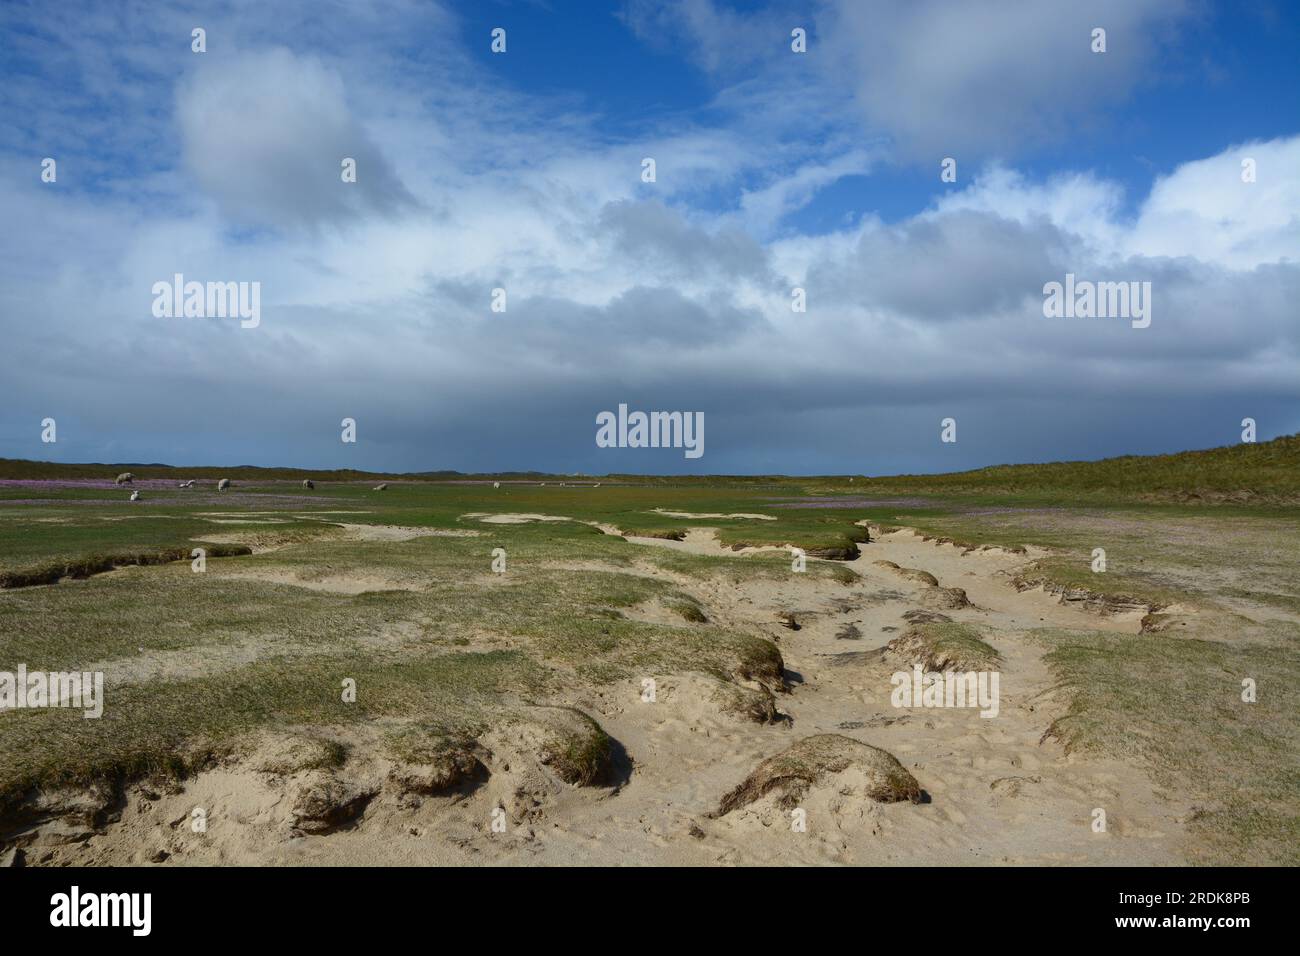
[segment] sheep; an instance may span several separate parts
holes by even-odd
[[[134,475],[129,472],[119,474],[115,480],[115,484],[120,485],[133,483]]]
[[[304,489],[312,490],[315,486],[313,481],[309,479],[305,479],[302,484]]]
[[[129,500],[134,502],[140,499],[140,492],[137,490],[133,490],[131,494]]]
[[[194,486],[195,480],[191,479],[181,483],[181,488],[191,488]]]
[[[231,486],[231,481],[227,477],[219,480],[217,487],[217,491],[223,491],[229,489]]]
[[[495,489],[499,489],[500,487],[500,483],[501,482],[497,481],[493,483],[494,490]]]
[[[382,491],[386,490],[388,486],[387,483],[381,483],[372,490],[377,491]]]

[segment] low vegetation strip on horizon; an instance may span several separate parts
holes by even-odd
[[[995,491],[1011,493],[1100,492],[1130,496],[1175,495],[1186,500],[1200,494],[1223,496],[1237,493],[1274,498],[1300,497],[1300,437],[1299,433],[1269,441],[1151,456],[1125,456],[1100,460],[1001,465],[954,473],[868,477],[824,476],[746,475],[659,476],[624,474],[596,475],[559,475],[528,471],[465,473],[448,470],[420,472],[388,473],[341,469],[328,470],[251,466],[182,466],[124,463],[62,463],[0,458],[0,480],[49,480],[104,479],[126,470],[145,480],[191,477],[215,480],[224,477],[248,481],[312,480],[341,482],[392,479],[419,481],[500,480],[582,481],[587,479],[663,486],[711,484],[802,486],[819,491],[830,485],[845,491],[936,492],[965,494]]]

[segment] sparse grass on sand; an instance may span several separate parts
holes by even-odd
[[[980,629],[966,623],[934,619],[915,622],[901,635],[888,644],[889,652],[904,658],[908,664],[920,664],[926,672],[953,670],[966,672],[995,670],[1001,659],[1001,654],[983,639]]]
[[[1253,629],[1239,641],[1050,630],[1030,634],[1049,649],[1046,659],[1071,697],[1068,712],[1048,729],[1070,751],[1089,751],[1129,759],[1151,769],[1160,783],[1196,803],[1189,824],[1205,843],[1199,862],[1239,864],[1300,864],[1300,726],[1300,625],[1277,622]],[[1243,702],[1243,680],[1255,680],[1258,696],[1254,703]]]
[[[12,586],[0,592],[1,669],[102,670],[106,673],[106,717],[95,720],[70,719],[68,710],[22,710],[0,719],[0,800],[12,805],[35,787],[120,781],[160,773],[184,774],[238,748],[261,731],[337,727],[378,718],[441,728],[446,735],[474,735],[517,718],[520,701],[565,701],[574,687],[600,685],[646,673],[699,672],[732,688],[736,700],[755,694],[749,685],[781,686],[783,667],[778,649],[761,635],[711,626],[700,601],[668,580],[632,572],[634,561],[661,560],[678,575],[777,573],[785,559],[710,558],[639,547],[579,522],[497,526],[459,520],[470,508],[464,494],[430,486],[369,503],[364,514],[295,519],[288,534],[276,524],[277,549],[252,556],[239,546],[208,544],[207,570],[196,574],[188,560],[146,567],[147,561],[113,562],[114,571],[43,586]],[[29,567],[73,566],[123,540],[132,505],[61,510],[20,507],[3,514],[4,534],[25,540]],[[209,515],[156,523],[130,541],[149,544],[168,558],[188,558],[190,546],[211,535],[266,537],[266,527],[245,501],[236,509],[194,508]],[[578,726],[555,728],[545,758],[565,780],[590,782],[610,744]],[[474,536],[421,536],[392,542],[338,536],[337,520],[477,532]],[[675,610],[682,627],[631,620],[623,611],[653,600]],[[490,570],[493,547],[509,548],[509,572],[498,576]],[[446,494],[455,500],[430,514],[419,502]],[[342,702],[342,680],[356,681],[356,704]],[[40,552],[43,532],[52,525],[60,530],[45,546],[57,559]]]
[[[136,503],[114,488],[0,485],[0,669],[105,671],[105,715],[91,721],[68,709],[26,710],[0,715],[0,820],[38,787],[112,785],[141,776],[191,773],[269,733],[298,741],[274,762],[278,772],[337,767],[348,755],[331,730],[375,722],[389,756],[428,768],[431,781],[470,772],[474,738],[523,718],[550,729],[542,756],[563,779],[590,784],[607,761],[612,743],[594,720],[569,710],[578,692],[651,674],[694,673],[713,683],[718,710],[770,723],[785,676],[781,653],[761,632],[716,624],[705,588],[790,579],[791,556],[780,551],[705,553],[631,543],[594,525],[678,539],[690,529],[716,528],[721,545],[800,547],[810,554],[806,579],[857,585],[855,570],[816,554],[847,556],[864,543],[866,524],[905,526],[964,544],[1049,548],[1021,572],[1021,583],[1085,591],[1105,600],[1189,609],[1176,630],[1142,634],[1044,629],[1031,634],[1068,696],[1066,713],[1050,730],[1069,750],[1100,752],[1142,764],[1163,787],[1193,796],[1197,862],[1300,862],[1300,593],[1300,513],[1288,498],[1300,492],[1295,438],[1258,446],[1161,459],[999,470],[933,479],[658,479],[575,486],[441,484],[393,481],[385,492],[316,475],[317,489],[238,472],[231,492],[153,487]],[[999,666],[1002,636],[934,616],[914,623],[895,644],[932,669],[986,670]],[[354,534],[344,523],[431,531],[383,539]],[[542,514],[570,520],[495,525],[471,515]],[[820,764],[793,753],[787,761],[817,780]],[[187,557],[197,545],[207,549],[206,571],[195,574]],[[715,514],[763,514],[776,520],[682,518]],[[492,550],[508,551],[508,572],[492,573]],[[1095,547],[1107,550],[1107,573],[1090,570]],[[1259,686],[1256,704],[1240,700],[1247,677]],[[342,701],[343,680],[356,681],[356,703]],[[671,612],[647,621],[638,610],[649,606]],[[93,478],[133,469],[111,465]],[[877,497],[902,489],[905,501]]]

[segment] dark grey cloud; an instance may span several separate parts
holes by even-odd
[[[710,232],[689,223],[676,211],[659,202],[622,200],[604,205],[598,220],[598,235],[612,239],[615,250],[621,254],[641,260],[649,267],[677,276],[695,278],[710,274],[722,274],[730,279],[747,278],[759,280],[771,278],[767,253],[757,241],[736,227],[726,227]]]
[[[1043,278],[1061,274],[1068,265],[1075,242],[1045,220],[1027,225],[991,214],[961,210],[941,217],[920,219],[866,230],[848,260],[814,264],[806,279],[810,295],[831,305],[866,302],[920,319],[970,319],[993,312],[1015,308],[1030,298],[1040,301]]]

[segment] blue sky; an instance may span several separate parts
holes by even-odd
[[[749,3],[673,0],[596,4],[392,2],[373,4],[5,4],[0,13],[0,199],[9,227],[0,238],[0,457],[413,469],[875,474],[1206,447],[1237,441],[1242,417],[1256,418],[1262,439],[1300,430],[1300,55],[1300,8],[1288,3],[1217,4],[1175,0]],[[677,449],[597,449],[594,416],[619,405],[705,413],[706,455],[690,461]],[[1121,319],[1051,320],[1042,315],[1043,285],[1066,275],[1152,284],[1153,322],[1142,330]],[[153,284],[180,271],[192,280],[260,283],[263,315],[256,329],[221,318],[160,318],[151,312]],[[358,420],[358,443],[339,442],[341,418]],[[340,182],[342,156],[358,159],[358,182]],[[958,442],[939,442],[942,418],[958,419]],[[791,28],[808,30],[808,53],[790,51]],[[57,419],[59,442],[40,442],[43,418]],[[507,29],[507,53],[490,52],[492,28]],[[939,181],[942,158],[957,159],[957,182]],[[1106,53],[1088,49],[1095,26],[1107,29]],[[806,289],[808,312],[791,312],[792,288]],[[507,312],[490,311],[492,289],[507,289]],[[41,182],[44,157],[58,160],[57,182]],[[207,52],[191,52],[193,27],[207,30]],[[640,181],[644,157],[656,159],[657,181]],[[1242,183],[1242,160],[1257,162],[1257,181]]]
[[[1300,6],[1285,3],[1209,4],[1193,9],[1170,36],[1160,68],[1144,78],[1133,94],[1096,117],[1095,135],[1074,136],[1005,157],[1034,178],[1045,178],[1063,169],[1093,170],[1124,185],[1130,205],[1145,195],[1159,172],[1189,158],[1212,155],[1226,143],[1293,135],[1300,124]],[[674,42],[648,43],[628,28],[626,6],[575,17],[563,4],[473,4],[460,24],[460,38],[482,67],[494,71],[518,88],[577,98],[611,133],[633,137],[647,125],[679,119],[689,123],[712,111],[719,87],[681,44]],[[866,176],[847,176],[823,189],[808,206],[791,214],[788,227],[806,232],[839,229],[846,214],[873,213],[890,222],[922,210],[940,190],[930,165],[900,160]],[[516,40],[509,57],[494,57],[480,38],[507,21]],[[818,4],[790,4],[778,6],[790,23],[809,25],[815,47]],[[760,16],[770,5],[740,2],[726,8]],[[784,55],[787,38],[772,33],[772,52]],[[1126,148],[1116,149],[1116,137],[1122,137]],[[720,205],[735,197],[715,196]]]

